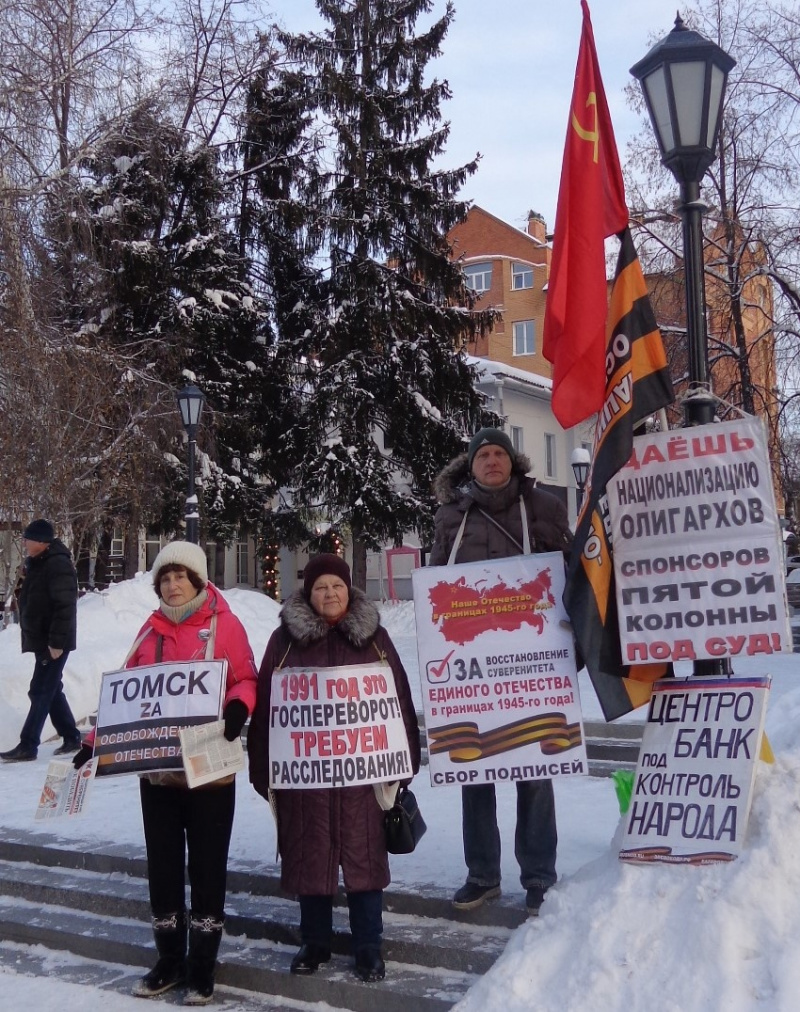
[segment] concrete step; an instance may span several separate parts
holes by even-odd
[[[123,846],[112,848],[108,847],[75,851],[65,847],[58,838],[47,834],[28,835],[23,831],[0,828],[0,860],[107,874],[116,873],[146,881],[146,861],[135,848]],[[424,894],[402,891],[391,885],[384,893],[384,909],[387,913],[445,920],[446,922],[484,929],[512,929],[518,927],[527,917],[518,889],[509,897],[504,896],[474,911],[459,912],[452,909],[452,890],[428,885]],[[257,868],[246,870],[241,868],[229,870],[227,878],[228,894],[246,893],[252,896],[282,897],[279,875],[266,873]],[[345,897],[340,893],[337,904],[345,909]]]
[[[261,940],[248,939],[244,941],[225,936],[220,949],[217,974],[219,984],[258,994],[268,995],[273,1002],[279,997],[311,1003],[320,1002],[353,1012],[374,1012],[377,1003],[387,1012],[407,1012],[412,1009],[422,1012],[442,1012],[451,1008],[478,978],[474,975],[440,969],[426,969],[387,960],[387,981],[379,985],[364,985],[352,975],[349,959],[337,954],[312,977],[299,977],[288,973],[288,964],[296,946],[283,946]],[[52,950],[69,952],[80,957],[132,966],[143,972],[154,963],[154,953],[149,925],[129,918],[103,916],[74,909],[0,897],[0,936],[3,940],[30,945],[42,945]]]
[[[280,895],[276,878],[254,872],[232,871],[229,876],[226,929],[219,956],[218,983],[250,993],[303,1002],[325,1002],[336,1009],[372,1012],[378,1001],[383,1012],[438,1012],[452,1007],[501,954],[513,928],[526,918],[518,900],[499,899],[469,914],[456,915],[444,894],[423,897],[391,890],[385,892],[384,947],[388,978],[381,985],[364,985],[352,975],[346,907],[338,904],[334,913],[333,959],[311,977],[294,977],[287,969],[299,942],[297,903]],[[133,979],[152,964],[154,957],[143,859],[128,853],[74,852],[44,840],[2,831],[0,842],[0,940],[42,946],[84,959],[137,967]]]
[[[131,989],[140,977],[142,968],[82,957],[62,950],[48,950],[40,946],[28,946],[0,941],[0,972],[4,985],[4,994],[12,994],[16,1000],[13,1008],[19,1007],[29,990],[20,978],[45,978],[50,982],[58,981],[64,1008],[75,1008],[75,1000],[68,986],[74,985],[91,988],[99,1001],[112,1011],[124,1005],[130,1009]],[[215,990],[213,1005],[214,1012],[322,1012],[347,1012],[334,1007],[294,1000],[289,1004],[286,1000],[218,984]],[[183,1007],[183,989],[176,989],[158,997],[158,1007]],[[83,1003],[87,1003],[92,999],[86,994]]]
[[[639,722],[621,723],[608,723],[600,721],[585,721],[584,725],[589,771],[591,776],[611,776],[616,769],[635,770],[645,724]]]
[[[0,861],[0,896],[10,900],[25,900],[41,906],[62,907],[101,917],[123,917],[149,925],[150,912],[146,880],[117,872],[101,874],[17,861]],[[485,973],[502,951],[510,935],[510,928],[463,925],[445,919],[394,913],[389,907],[384,913],[385,931],[384,953],[386,958],[401,962],[473,973]],[[299,908],[295,901],[277,896],[255,895],[248,891],[238,892],[229,888],[226,906],[226,935],[251,941],[264,941],[286,946],[293,954],[299,940]],[[334,913],[333,951],[344,956],[349,953],[349,930],[346,907],[336,906]]]
[[[639,746],[644,730],[644,723],[634,721],[626,723],[621,722],[611,723],[600,721],[584,721],[584,732],[587,740],[612,741],[626,741]]]

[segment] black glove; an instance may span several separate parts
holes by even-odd
[[[241,700],[235,699],[228,703],[223,710],[223,718],[225,723],[224,730],[224,735],[225,739],[231,742],[240,736],[245,723],[249,714],[247,706]]]
[[[84,743],[74,756],[72,762],[75,769],[79,769],[91,759],[93,755],[93,747]]]

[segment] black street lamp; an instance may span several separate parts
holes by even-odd
[[[700,199],[699,183],[715,159],[727,78],[736,61],[716,44],[686,27],[678,14],[673,30],[629,71],[640,82],[661,153],[662,162],[673,174],[680,185],[681,203],[678,209],[682,217],[686,297],[689,391],[684,410],[684,425],[688,427],[713,422],[715,410],[710,386],[702,240],[702,216],[707,207]],[[730,661],[695,660],[694,675],[731,674]]]
[[[195,485],[195,463],[196,433],[205,399],[201,390],[196,385],[188,385],[179,392],[177,398],[182,420],[188,439],[188,491],[185,510],[186,540],[194,544],[199,544],[199,523],[198,500]]]
[[[682,217],[687,318],[687,346],[689,370],[689,396],[685,403],[685,426],[713,422],[714,405],[709,388],[708,348],[702,243],[702,216],[707,207],[700,199],[699,183],[717,156],[716,149],[728,73],[737,62],[716,44],[686,27],[678,14],[673,30],[629,71],[640,82],[661,153],[662,162],[675,176],[681,187],[681,204],[678,210]]]
[[[590,467],[590,456],[589,451],[582,447],[578,447],[572,450],[571,459],[571,465],[574,475],[577,489],[576,494],[576,511],[580,513],[583,501],[584,494]]]

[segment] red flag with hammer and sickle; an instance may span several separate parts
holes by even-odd
[[[598,64],[588,4],[582,0],[583,25],[561,177],[544,325],[543,354],[554,365],[552,406],[555,416],[565,429],[599,411],[604,401],[606,384],[605,365],[607,298],[604,239],[625,229],[629,219],[619,160]]]

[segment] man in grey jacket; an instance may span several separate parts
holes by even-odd
[[[20,743],[9,751],[0,753],[0,758],[7,763],[36,760],[42,730],[48,715],[64,743],[54,751],[56,755],[75,753],[81,747],[81,736],[63,690],[62,675],[67,658],[76,645],[77,576],[69,551],[56,537],[52,524],[43,519],[36,519],[22,532],[26,552],[25,573],[19,596],[19,610],[23,653],[32,652],[35,656],[35,666],[29,689],[30,708],[20,734]]]
[[[466,513],[466,519],[454,563],[488,560],[524,554],[524,543],[529,539],[531,552],[570,551],[572,539],[565,507],[557,497],[539,489],[528,475],[530,460],[515,451],[508,436],[496,428],[483,428],[472,439],[467,453],[455,458],[440,474],[433,486],[441,505],[435,517],[435,538],[429,561],[432,566],[447,564]],[[520,881],[526,892],[526,904],[530,915],[537,915],[546,891],[556,880],[557,833],[553,787],[551,780],[517,781],[517,818],[514,851],[521,870]],[[500,894],[501,845],[496,813],[495,787],[491,783],[462,787],[462,822],[465,862],[468,870],[466,883],[454,894],[453,907],[467,911]],[[522,524],[527,523],[527,540]]]

